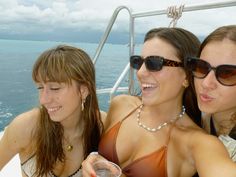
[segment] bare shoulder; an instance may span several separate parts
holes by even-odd
[[[226,150],[220,140],[215,136],[211,135],[204,131],[193,131],[193,133],[188,135],[189,136],[190,144],[191,145],[193,150],[196,151],[208,150],[212,148],[212,149],[219,150],[223,152],[226,152]],[[202,153],[204,153],[203,151]],[[190,138],[191,137],[193,138]]]
[[[112,125],[121,120],[126,116],[134,109],[139,105],[141,104],[141,99],[140,101],[139,97],[128,95],[122,94],[124,95],[119,95],[115,97],[111,100],[110,107],[108,112],[106,121],[105,126],[105,130],[106,128],[106,127],[110,127],[110,125]]]
[[[191,149],[193,145],[191,144],[195,142],[195,139],[193,142],[192,140],[196,138],[194,137],[199,135],[197,134],[203,135],[201,134],[205,134],[204,130],[194,123],[189,117],[186,117],[177,121],[173,129],[172,133],[171,133],[175,143],[175,146],[180,147],[176,149],[179,150],[179,154],[180,153],[187,158],[191,156],[189,149]],[[181,142],[183,143],[178,143]]]
[[[129,110],[135,107],[136,107],[141,104],[141,99],[140,101],[139,97],[128,95],[122,94],[124,95],[119,95],[115,97],[111,100],[110,110],[114,111],[119,110],[119,111],[122,110]]]
[[[197,158],[201,156],[208,157],[209,154],[213,152],[209,152],[210,149],[214,149],[213,154],[217,151],[218,151],[218,154],[222,154],[222,157],[224,156],[223,154],[227,154],[227,152],[224,146],[220,140],[219,141],[218,137],[211,135],[205,130],[199,127],[189,119],[188,118],[187,124],[183,126],[178,129],[182,131],[180,131],[185,140],[185,143],[190,150],[194,158]]]
[[[218,139],[218,138],[208,134],[205,130],[201,128],[197,125],[189,118],[185,118],[185,120],[181,120],[179,124],[176,125],[176,136],[182,139],[180,140],[184,142],[184,146],[186,146],[188,152],[189,150],[190,149],[197,148],[201,147],[204,142],[208,141],[208,142],[212,141],[212,143],[217,143],[221,142]]]
[[[135,96],[133,96],[125,94],[120,94],[122,95],[118,95],[114,97],[111,101],[112,101],[112,103],[120,104],[124,105],[125,104],[131,104],[135,102],[136,101],[140,101],[139,97]]]
[[[36,123],[37,121],[40,116],[40,112],[38,108],[35,108],[27,112],[21,114],[16,117],[5,129],[4,133],[3,138],[6,138],[8,142],[10,147],[18,149],[21,149],[28,145],[28,144],[31,140],[32,131],[35,129]]]
[[[232,176],[232,177],[236,176],[236,164],[231,160],[227,151],[225,147],[222,143],[217,137],[213,136],[201,131],[196,131],[194,133],[190,143],[192,147],[191,148],[192,156],[196,165],[198,172],[200,176],[228,176],[226,177]]]
[[[191,166],[198,171],[199,175],[205,177],[205,176],[210,177],[220,176],[221,177],[225,176],[232,177],[236,176],[236,166],[230,158],[226,149],[217,137],[213,136],[209,134],[205,131],[197,126],[191,123],[187,123],[187,125],[176,126],[173,131],[172,135],[174,140],[175,152],[179,153],[189,168]]]

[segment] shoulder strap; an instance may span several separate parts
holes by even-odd
[[[142,104],[139,105],[135,108],[132,110],[130,110],[132,111],[128,113],[121,121],[122,122],[127,118],[138,109],[141,105]]]

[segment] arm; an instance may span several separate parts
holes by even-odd
[[[196,135],[193,139],[194,143],[193,142],[192,152],[196,167],[200,177],[236,177],[236,165],[230,158],[227,151],[224,146],[216,137],[202,133],[196,133]]]
[[[32,115],[36,116],[35,115],[35,111],[31,111],[22,114],[16,117],[5,130],[2,138],[0,141],[0,170],[17,154],[25,150],[25,147],[28,147],[29,142],[30,142],[32,126],[33,126],[31,119]]]
[[[8,140],[9,135],[8,135],[9,133],[8,132],[10,128],[8,127],[9,128],[5,128],[5,130],[3,136],[0,141],[0,158],[1,156],[0,161],[0,171],[7,163],[7,162],[11,160],[11,158],[18,152],[14,152],[14,150],[10,150],[9,145],[10,147]]]

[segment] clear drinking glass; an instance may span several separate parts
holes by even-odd
[[[112,162],[103,160],[99,160],[101,161],[98,161],[94,163],[93,164],[93,169],[95,170],[96,174],[97,177],[120,177],[122,173],[121,170],[121,168],[116,164]]]

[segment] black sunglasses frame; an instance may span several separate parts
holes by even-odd
[[[230,65],[226,64],[222,65],[219,65],[216,67],[211,66],[210,63],[206,62],[206,61],[196,57],[187,57],[187,58],[184,63],[185,67],[189,69],[192,73],[193,76],[197,78],[202,79],[206,77],[210,72],[212,70],[214,71],[216,80],[221,84],[225,86],[232,86],[236,85],[236,81],[232,83],[228,83],[224,82],[224,78],[222,76],[222,72],[225,72],[227,74],[226,72],[230,69],[235,69],[235,76],[236,74],[236,65]],[[200,72],[202,73],[200,74],[204,76],[200,76],[195,73],[198,72],[193,70],[193,65],[200,66],[204,65],[202,64],[206,65],[203,67],[207,68],[207,72],[205,73]]]
[[[142,57],[138,55],[134,55],[130,57],[130,66],[134,69],[139,70],[143,64],[144,62],[145,64],[145,66],[148,71],[153,72],[159,71],[161,70],[163,66],[178,67],[183,67],[183,63],[167,59],[163,57],[159,56],[149,56],[145,58]]]

